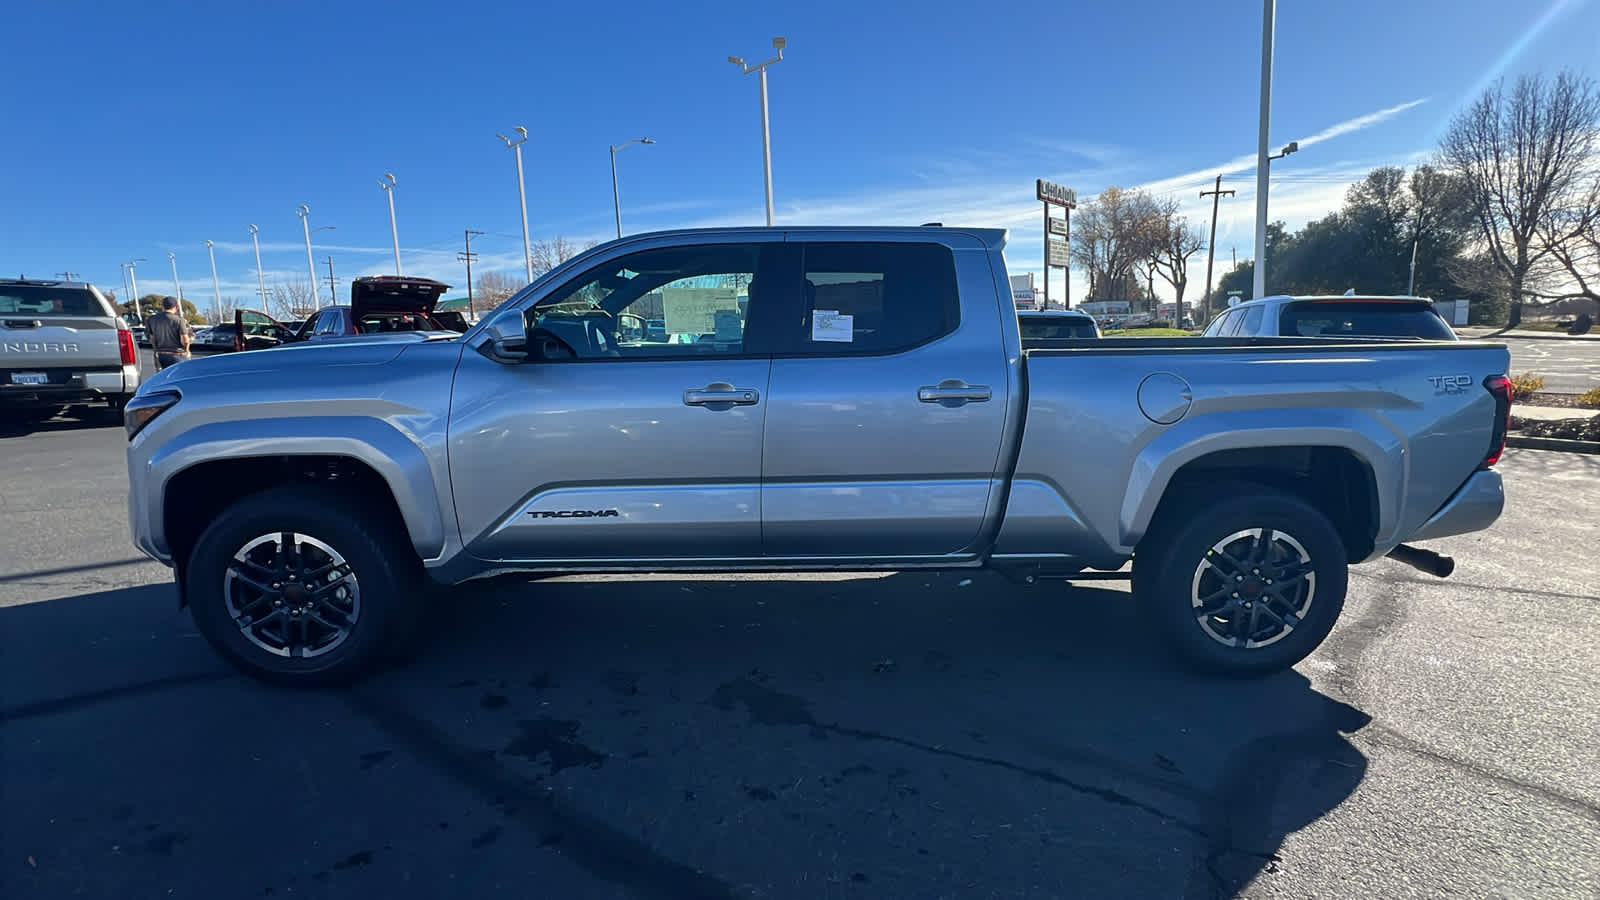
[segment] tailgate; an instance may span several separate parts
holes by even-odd
[[[0,382],[13,383],[12,373],[34,373],[48,368],[81,371],[92,369],[120,368],[121,358],[115,322],[109,319],[67,316],[40,316],[24,313],[0,315]]]

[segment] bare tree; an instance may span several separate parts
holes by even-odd
[[[503,302],[523,286],[522,280],[503,272],[491,271],[482,274],[478,279],[476,287],[476,294],[485,308],[491,308]]]
[[[1540,239],[1549,249],[1552,259],[1559,265],[1565,276],[1559,289],[1543,295],[1542,299],[1557,300],[1583,298],[1600,302],[1600,176],[1597,176],[1588,189],[1564,204],[1552,208],[1540,228]]]
[[[1145,192],[1110,187],[1079,209],[1074,224],[1073,259],[1090,272],[1090,296],[1097,300],[1133,300],[1140,294],[1138,279],[1141,274],[1153,285],[1153,274],[1139,271],[1152,256],[1162,212],[1161,205]]]
[[[314,295],[309,282],[301,279],[276,281],[269,290],[269,297],[264,311],[277,318],[286,319],[309,316],[315,309]]]
[[[1177,201],[1169,199],[1155,204],[1156,213],[1147,225],[1150,254],[1148,267],[1173,288],[1175,293],[1175,324],[1180,328],[1183,317],[1183,301],[1188,281],[1188,260],[1206,245],[1200,228],[1177,214]]]
[[[532,244],[532,254],[536,275],[550,270],[587,249],[597,245],[594,241],[581,246],[575,241],[558,235],[550,239],[537,241]]]
[[[1578,206],[1600,136],[1600,93],[1591,79],[1564,71],[1552,83],[1539,76],[1522,76],[1508,95],[1501,81],[1455,118],[1441,144],[1441,159],[1464,179],[1487,256],[1504,275],[1510,291],[1512,324],[1520,320],[1521,305],[1554,247],[1549,241],[1552,211]]]

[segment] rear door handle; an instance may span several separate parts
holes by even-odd
[[[992,399],[992,389],[985,385],[969,385],[958,379],[947,379],[934,386],[921,386],[918,391],[918,401],[925,403],[936,403],[947,406],[959,406],[969,402],[983,402]]]
[[[737,388],[728,383],[712,383],[703,388],[686,389],[683,394],[684,405],[719,408],[754,405],[759,402],[759,392],[755,389]]]

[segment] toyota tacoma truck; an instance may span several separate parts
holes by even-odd
[[[349,681],[420,641],[424,587],[504,574],[993,568],[1021,582],[1127,577],[1148,621],[1184,660],[1212,671],[1251,676],[1290,667],[1319,645],[1341,614],[1349,566],[1389,556],[1446,575],[1450,560],[1407,543],[1487,528],[1503,509],[1500,459],[1509,416],[1508,351],[1500,344],[1297,337],[1023,341],[1009,291],[1002,230],[927,227],[697,230],[636,235],[592,249],[546,273],[463,334],[412,332],[377,341],[357,337],[193,360],[149,378],[125,411],[132,539],[145,554],[174,568],[180,598],[213,648],[247,674],[297,686]]]

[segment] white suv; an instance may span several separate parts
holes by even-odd
[[[1426,298],[1403,296],[1271,296],[1241,303],[1218,315],[1203,333],[1203,337],[1352,337],[1413,338],[1450,341],[1459,340],[1450,326]]]

